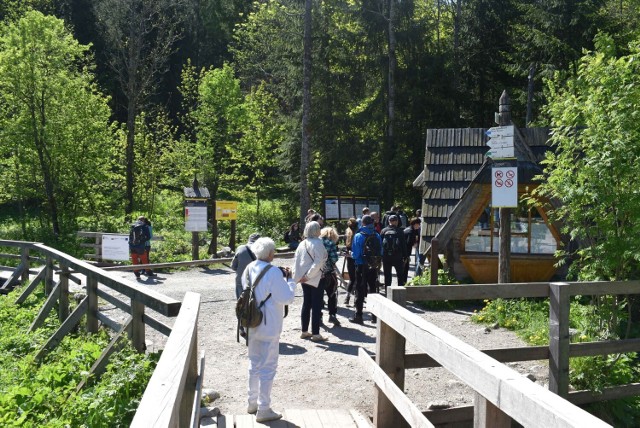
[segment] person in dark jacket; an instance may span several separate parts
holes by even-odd
[[[145,265],[149,263],[148,256],[146,249],[146,242],[151,239],[151,234],[149,227],[146,223],[146,218],[143,216],[139,216],[137,220],[131,227],[129,238],[129,248],[131,261],[133,265]],[[140,279],[141,271],[139,270],[134,270],[135,279]],[[141,232],[140,238],[134,236],[139,232]]]
[[[418,218],[414,218],[410,220],[410,225],[404,229],[404,234],[408,257],[407,258],[404,265],[405,266],[404,273],[404,283],[408,282],[407,281],[411,255],[412,253],[419,243],[420,234],[420,230],[421,220]],[[420,275],[416,271],[416,276]],[[416,264],[418,261],[416,258]]]
[[[361,324],[363,323],[363,310],[364,302],[367,292],[372,293],[376,293],[376,282],[380,265],[375,266],[370,263],[365,256],[365,246],[367,238],[373,235],[372,239],[376,239],[378,243],[379,253],[376,257],[382,257],[382,241],[379,234],[374,229],[374,221],[371,216],[365,215],[362,219],[362,226],[356,234],[353,240],[352,249],[352,256],[354,260],[356,268],[356,281],[355,285],[356,291],[355,307],[356,311],[354,317],[350,319],[351,322]],[[371,321],[375,322],[376,318],[372,315]]]
[[[390,225],[383,229],[381,233],[383,248],[382,264],[383,266],[385,291],[391,285],[392,279],[392,267],[396,272],[398,286],[404,286],[406,279],[404,266],[409,254],[407,251],[403,230],[398,224],[400,219],[395,215],[390,215],[388,220]]]

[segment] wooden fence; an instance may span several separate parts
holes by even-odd
[[[169,337],[164,350],[141,402],[141,407],[138,411],[147,416],[150,406],[155,405],[155,423],[151,424],[146,420],[144,426],[165,427],[194,426],[199,419],[200,392],[204,367],[204,356],[200,355],[200,369],[198,370],[198,344],[196,338],[200,299],[199,294],[187,293],[183,303],[148,288],[122,278],[42,244],[30,242],[0,240],[0,247],[18,249],[19,254],[0,254],[0,258],[18,258],[20,262],[8,279],[0,286],[0,290],[7,290],[11,283],[18,281],[24,283],[28,281],[31,265],[37,263],[45,265],[16,299],[16,304],[21,304],[41,283],[45,290],[46,300],[30,327],[30,331],[38,329],[56,306],[61,325],[37,353],[36,359],[39,360],[58,344],[65,335],[76,329],[85,314],[88,333],[97,333],[100,323],[114,331],[111,341],[91,368],[92,378],[104,372],[110,356],[122,345],[125,334],[129,337],[134,348],[139,352],[145,352],[145,327],[148,326]],[[79,284],[86,279],[86,295],[69,314],[69,280]],[[100,312],[98,303],[100,298],[128,314],[123,324]],[[147,308],[167,317],[177,317],[172,328],[147,312]],[[127,297],[128,303],[99,287],[100,284]],[[83,381],[75,390],[80,391],[84,386]],[[134,421],[139,420],[137,413]]]
[[[636,383],[607,388],[600,392],[584,391],[569,392],[569,358],[640,351],[640,339],[582,343],[570,343],[569,325],[570,295],[623,295],[640,293],[640,281],[624,282],[556,283],[497,284],[407,287],[390,287],[389,300],[377,295],[369,296],[367,304],[379,320],[378,325],[375,362],[361,349],[361,356],[374,378],[377,388],[374,413],[374,425],[379,428],[397,427],[401,416],[413,426],[431,426],[447,422],[473,420],[476,427],[509,427],[512,419],[525,426],[584,427],[608,426],[598,419],[579,409],[576,405],[640,395],[640,384]],[[406,301],[462,300],[477,299],[516,298],[523,297],[548,297],[550,301],[550,345],[546,346],[477,350],[406,310]],[[405,369],[410,369],[443,366],[476,391],[475,405],[437,411],[420,412],[403,393]],[[536,384],[500,363],[506,362],[539,360],[549,359],[549,391]],[[406,339],[416,345],[425,354],[405,354]]]

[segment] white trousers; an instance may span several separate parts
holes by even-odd
[[[251,405],[258,403],[258,410],[265,410],[270,408],[271,404],[271,400],[270,396],[275,375],[277,368],[279,353],[279,339],[275,339],[267,341],[262,341],[249,337],[248,353],[249,359],[249,376],[248,403]]]

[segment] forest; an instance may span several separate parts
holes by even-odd
[[[81,229],[116,230],[138,212],[153,218],[178,210],[182,187],[190,186],[194,177],[211,192],[212,199],[231,199],[250,203],[259,215],[264,203],[276,201],[289,221],[297,219],[310,207],[318,208],[322,194],[359,194],[379,197],[384,208],[398,202],[408,207],[419,207],[421,194],[410,186],[423,166],[425,129],[492,126],[499,96],[504,89],[511,95],[514,123],[519,126],[552,124],[550,81],[557,93],[579,75],[582,56],[594,50],[598,35],[606,35],[617,57],[628,55],[637,37],[639,1],[633,0],[270,0],[5,0],[0,3],[0,168],[0,206],[19,227],[19,234],[26,239],[58,238]]]

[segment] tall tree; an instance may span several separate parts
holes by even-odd
[[[74,221],[79,212],[87,213],[82,201],[92,204],[99,184],[106,174],[105,161],[108,157],[105,152],[111,139],[108,122],[110,114],[106,98],[98,92],[93,80],[87,46],[77,43],[59,19],[32,10],[19,20],[4,27],[0,39],[0,150],[12,173],[0,178],[14,193],[7,196],[15,200],[27,196],[45,201],[53,235],[58,236],[63,230],[64,220]]]
[[[187,0],[98,0],[95,4],[95,14],[103,30],[109,56],[109,64],[115,73],[126,102],[126,118],[127,140],[125,157],[126,161],[126,199],[125,214],[130,215],[134,208],[135,147],[136,119],[149,97],[156,89],[161,77],[166,70],[168,59],[175,49],[175,42],[181,38],[181,25],[191,3]]]
[[[303,99],[302,130],[300,165],[300,222],[303,223],[308,209],[310,208],[310,194],[308,184],[308,175],[311,145],[311,129],[310,125],[311,117],[311,92],[312,60],[312,0],[305,0],[304,23],[303,52]]]

